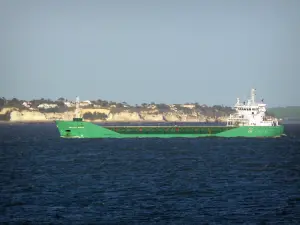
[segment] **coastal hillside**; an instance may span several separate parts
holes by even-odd
[[[281,119],[283,123],[287,123],[298,124],[300,123],[300,106],[289,106],[287,107],[282,107],[270,108],[269,111],[272,116],[273,114],[273,116]]]
[[[281,118],[290,118],[299,119],[300,121],[300,106],[290,106],[286,107],[281,107],[271,108],[270,107],[269,112],[275,115],[276,117]]]
[[[87,121],[105,121],[110,122],[126,121],[130,122],[139,121],[176,122],[225,122],[230,113],[234,112],[231,107],[216,105],[212,106],[208,106],[204,104],[200,105],[199,103],[171,104],[166,104],[144,103],[140,105],[130,105],[125,102],[120,103],[102,100],[101,99],[92,101],[88,100],[80,102],[81,112],[81,116]],[[11,99],[0,98],[0,120],[5,121],[39,121],[68,120],[72,119],[75,107],[75,103],[64,98],[60,98],[54,101],[49,99],[30,100],[30,101],[15,99],[17,98]]]

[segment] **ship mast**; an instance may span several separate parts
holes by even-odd
[[[76,98],[75,107],[76,105],[75,112],[75,116],[74,114],[75,118],[80,118],[80,101],[78,95]]]
[[[256,90],[252,88],[251,91],[251,100],[252,104],[255,104],[255,92]]]

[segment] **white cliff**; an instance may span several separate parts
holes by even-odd
[[[153,121],[158,122],[203,122],[208,121],[212,122],[216,121],[216,117],[208,117],[203,115],[198,112],[195,112],[188,114],[178,111],[173,111],[160,113],[158,110],[143,111],[137,112],[133,112],[129,110],[125,110],[117,112],[114,112],[107,108],[99,109],[92,108],[92,109],[81,109],[81,116],[87,113],[94,114],[101,114],[105,116],[104,119],[94,118],[86,118],[85,121],[92,121],[125,122],[140,122],[145,121],[149,122]],[[9,118],[9,121],[18,122],[28,122],[32,121],[49,122],[56,120],[72,120],[74,114],[73,111],[66,112],[62,113],[44,113],[37,110],[22,110],[14,108],[5,108],[0,111],[0,116],[9,115],[4,118]],[[225,117],[219,117],[218,120],[224,122],[227,118]]]

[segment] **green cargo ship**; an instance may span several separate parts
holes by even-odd
[[[101,126],[85,121],[80,117],[79,100],[77,97],[76,103],[75,118],[71,121],[56,120],[56,124],[61,137],[66,138],[189,138],[212,137],[279,137],[283,135],[284,129],[283,125],[279,125],[277,119],[273,118],[268,118],[265,116],[266,108],[266,103],[255,103],[255,90],[251,89],[251,98],[247,103],[241,104],[238,98],[234,107],[237,113],[230,115],[225,126]]]

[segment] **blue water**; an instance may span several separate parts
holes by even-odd
[[[300,125],[286,125],[287,137],[276,139],[246,139],[242,138],[230,139],[217,138],[183,139],[122,139],[116,140],[60,139],[54,124],[0,124],[0,224],[290,224],[300,224]]]

